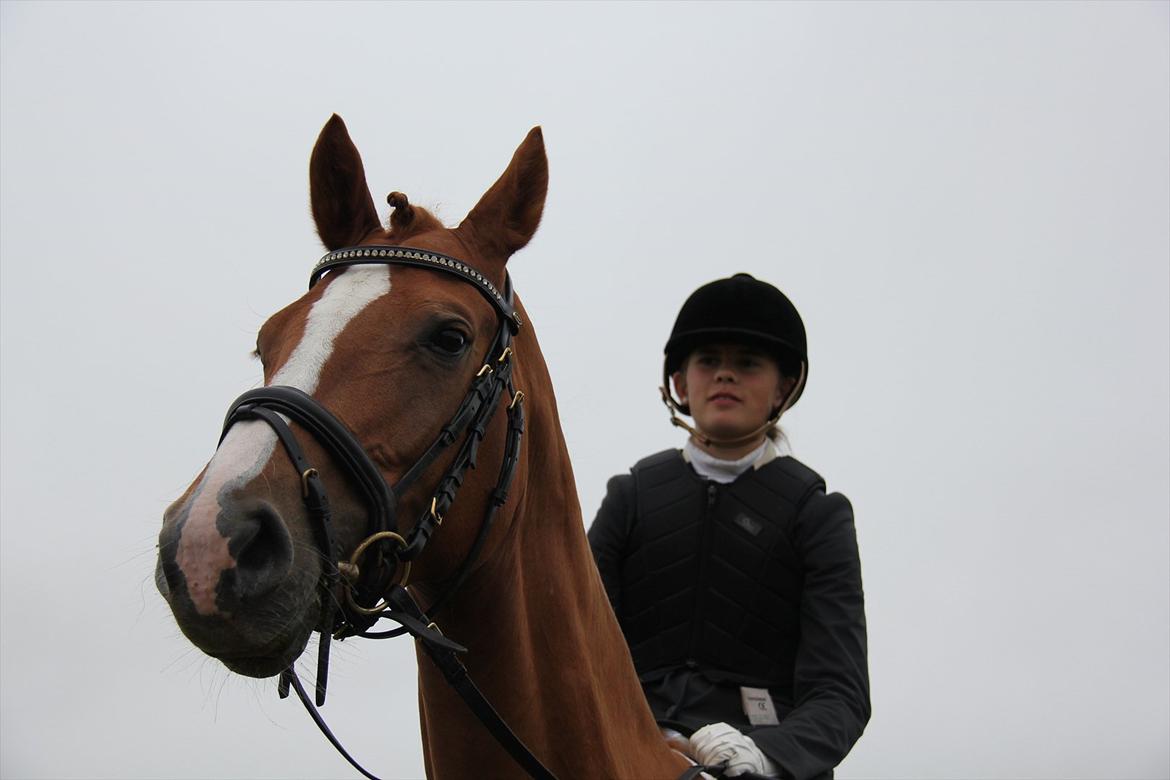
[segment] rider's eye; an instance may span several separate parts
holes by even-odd
[[[451,356],[456,356],[462,353],[469,341],[467,336],[459,330],[452,328],[445,328],[435,333],[431,339],[431,345],[440,353]]]

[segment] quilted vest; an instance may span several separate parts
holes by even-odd
[[[645,683],[664,676],[670,669],[684,666],[704,669],[710,677],[739,684],[791,689],[795,654],[799,639],[803,570],[792,530],[800,508],[811,493],[824,490],[823,478],[791,457],[776,458],[758,469],[749,469],[730,484],[723,485],[700,478],[674,449],[644,458],[633,467],[637,506],[622,570],[622,603],[619,618],[637,670]]]

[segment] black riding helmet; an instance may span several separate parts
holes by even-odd
[[[722,341],[748,344],[763,348],[775,357],[783,375],[796,378],[798,382],[787,408],[796,403],[803,390],[808,371],[806,332],[799,313],[789,299],[775,287],[746,273],[738,273],[729,278],[720,279],[698,288],[682,306],[664,350],[664,388],[669,392],[671,374],[679,370],[686,357],[701,344]],[[690,415],[689,404],[675,403],[682,413]]]

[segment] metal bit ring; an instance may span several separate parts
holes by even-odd
[[[402,536],[394,532],[382,531],[369,536],[358,545],[350,556],[349,564],[352,568],[354,581],[360,574],[359,561],[370,546],[379,541],[390,540],[396,542],[402,550],[407,547],[407,542]],[[373,607],[369,608],[356,603],[353,598],[353,592],[352,588],[345,588],[345,597],[348,604],[354,611],[368,615],[376,615],[387,609],[389,605],[384,599]],[[405,587],[409,578],[411,567],[411,562],[397,559],[394,585]]]

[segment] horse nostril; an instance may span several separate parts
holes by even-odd
[[[227,586],[230,593],[240,600],[253,599],[271,592],[281,583],[291,567],[293,550],[290,536],[282,519],[275,509],[267,503],[259,503],[236,515],[230,522],[221,516],[220,527],[228,531],[228,549],[236,564],[235,568],[224,572],[222,584]]]

